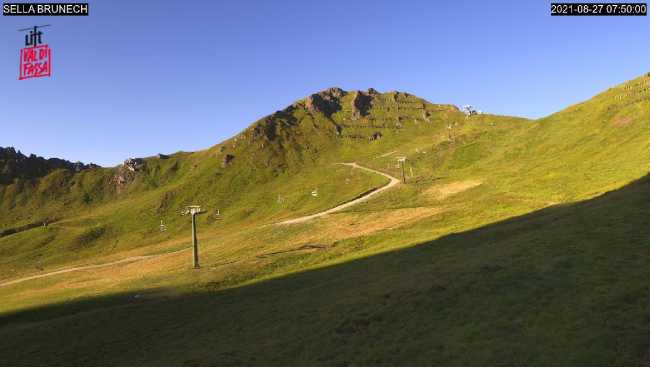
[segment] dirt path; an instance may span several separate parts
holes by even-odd
[[[387,153],[386,153],[379,156],[381,158],[383,158],[391,155],[395,153],[396,153],[396,151],[392,151]]]
[[[399,184],[400,180],[385,173],[353,163],[338,163],[345,165],[361,169],[378,174],[390,179],[389,183],[356,199],[327,210],[311,215],[276,223],[276,225],[284,225],[301,223],[336,212],[360,203],[366,201],[372,197]],[[12,285],[26,281],[77,271],[87,270],[106,267],[160,257],[169,255],[188,250],[188,248],[177,251],[155,255],[151,255],[135,256],[112,262],[101,264],[73,267],[45,273],[34,275],[0,283],[0,287]]]
[[[34,275],[5,282],[0,284],[0,287],[7,286],[30,280],[62,274],[77,271],[87,270],[106,267],[112,266],[120,264],[125,264],[133,262],[165,256],[188,250],[190,248],[184,249],[156,255],[147,255],[130,257],[120,260],[102,264],[91,265],[67,268],[55,271]]]
[[[399,184],[400,180],[388,174],[373,169],[358,165],[357,163],[339,163],[341,164],[361,169],[378,174],[390,179],[390,182],[386,185],[376,190],[370,192],[365,195],[358,198],[322,212],[277,223],[275,225],[284,225],[301,223],[336,212],[368,200],[372,197]]]

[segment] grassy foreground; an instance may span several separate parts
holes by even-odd
[[[13,365],[146,365],[150,366],[323,365],[574,366],[644,366],[650,356],[650,316],[647,256],[648,219],[650,212],[644,200],[650,193],[650,185],[646,179],[593,200],[567,206],[559,206],[407,248],[231,289],[219,290],[219,285],[208,282],[183,290],[162,288],[93,297],[6,314],[1,318],[2,356]],[[294,263],[306,260],[304,255],[285,260]],[[372,242],[360,241],[355,245],[366,249]]]

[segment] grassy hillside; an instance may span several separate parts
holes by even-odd
[[[3,355],[27,365],[37,365],[46,360],[54,365],[86,364],[101,365],[224,365],[328,365],[569,366],[643,366],[649,355],[648,301],[647,228],[648,209],[642,204],[650,188],[646,179],[615,192],[578,204],[554,207],[403,249],[232,289],[218,290],[218,284],[207,282],[183,288],[158,288],[94,297],[7,314],[2,319]],[[373,241],[360,241],[356,245],[366,249]],[[294,255],[306,261],[307,256]]]
[[[0,287],[0,334],[7,342],[0,351],[18,365],[50,364],[55,365],[396,365],[643,365],[650,362],[646,275],[648,266],[644,207],[650,158],[649,106],[650,78],[645,76],[613,88],[585,102],[539,120],[487,115],[466,116],[452,106],[431,104],[407,93],[347,92],[333,88],[311,96],[258,121],[237,136],[205,151],[146,159],[143,169],[127,174],[126,183],[116,186],[115,179],[125,168],[94,169],[75,174],[58,170],[42,178],[0,186],[0,208],[5,226],[17,226],[37,219],[26,208],[39,208],[44,215],[60,215],[57,222],[0,238],[0,277],[7,280],[76,264],[99,263],[134,255],[170,252],[187,247],[188,219],[177,214],[184,205],[201,202],[210,212],[199,220],[203,269],[189,270],[189,252],[179,252],[139,262],[71,273]],[[280,227],[268,224],[336,206],[386,182],[384,178],[334,163],[352,161],[401,177],[398,156],[406,157],[406,183],[348,210],[302,224]],[[158,226],[162,218],[169,229],[160,233]]]

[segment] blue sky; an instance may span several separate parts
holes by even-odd
[[[589,97],[609,87],[650,71],[649,29],[648,17],[549,17],[550,0],[454,0],[392,1],[196,0],[191,2],[164,0],[90,0],[90,17],[0,17],[0,146],[14,146],[24,152],[114,166],[127,157],[204,149],[233,135],[258,118],[282,108],[299,98],[328,87],[408,91],[434,103],[472,104],[487,112],[539,118]],[[19,54],[24,36],[15,30],[39,24],[53,24],[45,30],[44,40],[53,48],[53,76],[49,79],[17,81]]]

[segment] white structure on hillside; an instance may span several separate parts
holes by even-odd
[[[462,111],[468,116],[479,114],[481,113],[472,106],[470,105],[466,105],[462,107]]]

